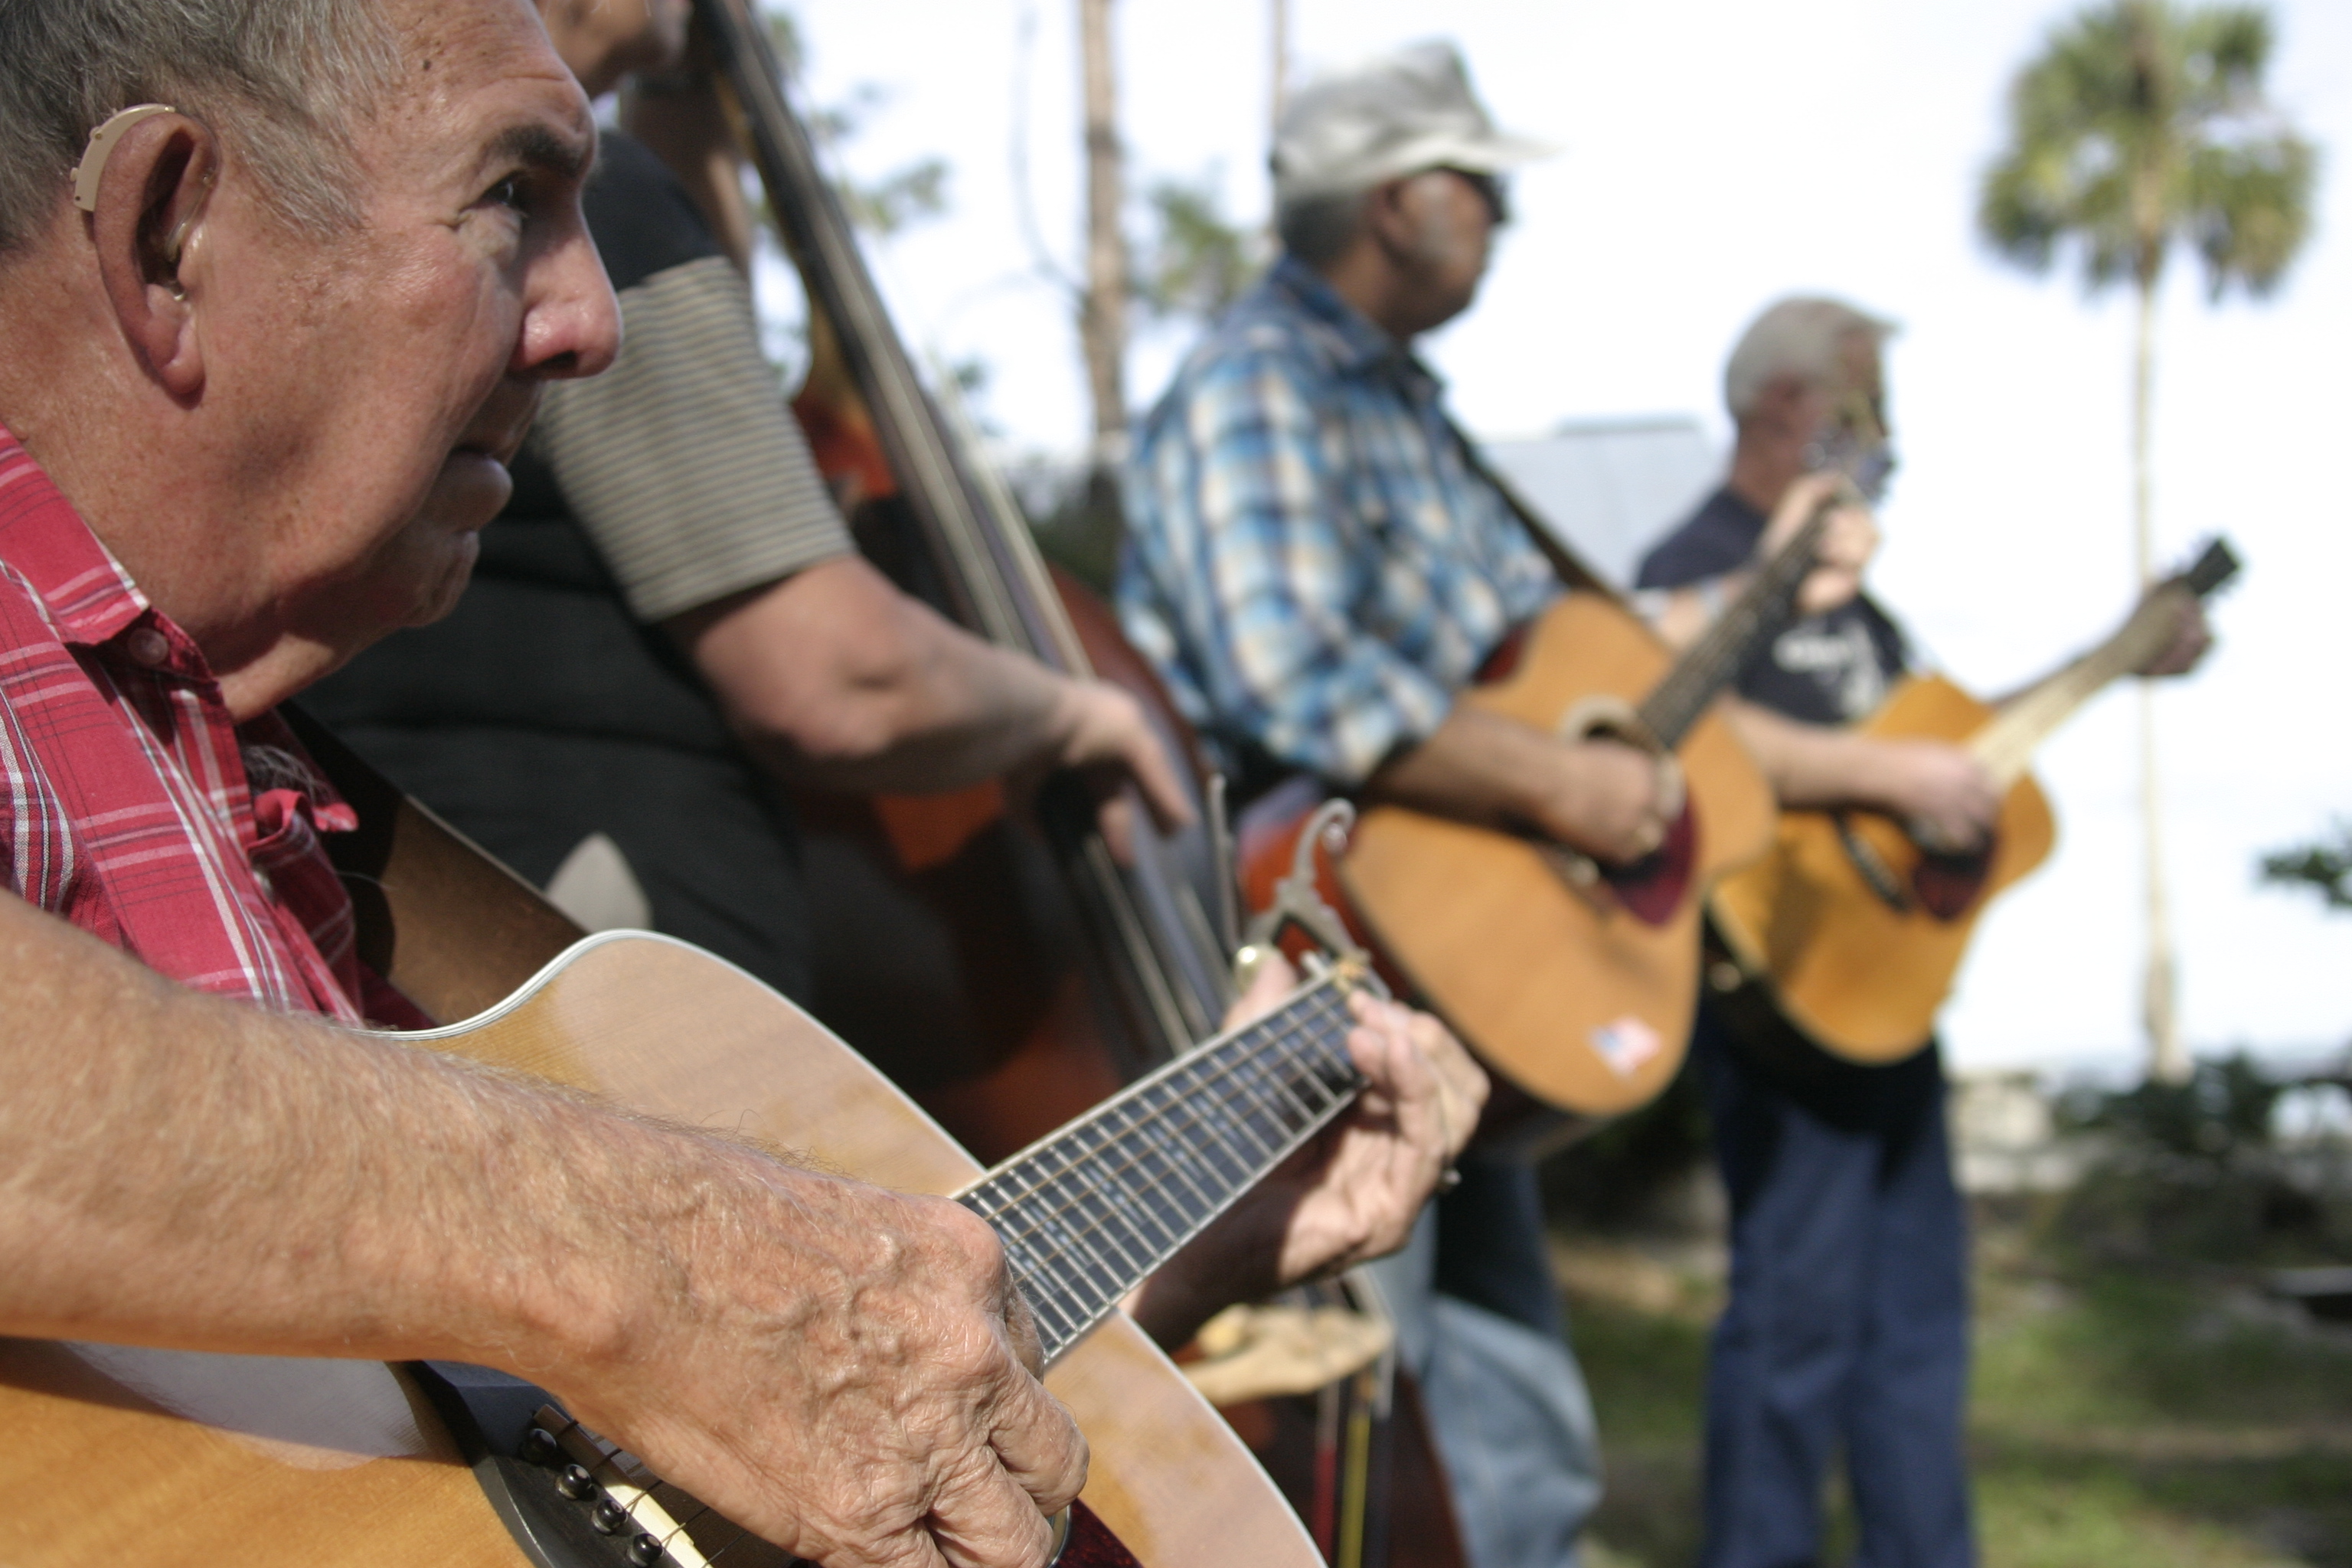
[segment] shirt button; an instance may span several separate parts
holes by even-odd
[[[151,668],[159,667],[168,658],[171,650],[168,639],[162,632],[151,626],[142,626],[130,633],[126,640],[126,647],[131,658],[139,664]]]

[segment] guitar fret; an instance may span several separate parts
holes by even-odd
[[[1258,1145],[1258,1161],[1263,1163],[1286,1144],[1295,1129],[1281,1102],[1282,1091],[1279,1078],[1259,1061],[1246,1061],[1236,1064],[1232,1080],[1239,1096],[1245,1097],[1247,1104],[1236,1107],[1235,1125]],[[1273,1095],[1261,1091],[1261,1084],[1274,1090]],[[1261,1118],[1266,1125],[1261,1130]]]
[[[1279,1011],[1169,1065],[1055,1137],[992,1172],[960,1199],[992,1225],[1003,1240],[1013,1276],[1031,1302],[1049,1360],[1085,1332],[1124,1295],[1323,1124],[1359,1083],[1342,1044],[1349,1023],[1339,985],[1326,980],[1302,993]]]
[[[1088,1219],[1092,1233],[1118,1252],[1117,1263],[1123,1273],[1139,1276],[1152,1268],[1153,1250],[1135,1223],[1130,1202],[1123,1184],[1115,1180],[1103,1180],[1087,1187],[1087,1198],[1097,1212]],[[1106,1146],[1098,1136],[1091,1148],[1084,1145],[1082,1133],[1070,1141],[1088,1162],[1099,1164]]]
[[[1098,1201],[1069,1163],[1067,1153],[1058,1148],[1049,1148],[1044,1154],[1062,1160],[1065,1169],[1049,1182],[1047,1192],[1067,1194],[1067,1199],[1047,1217],[1048,1235],[1057,1243],[1055,1252],[1069,1260],[1083,1282],[1092,1287],[1107,1300],[1121,1294],[1120,1279],[1126,1269],[1097,1250],[1093,1243],[1094,1232],[1086,1211],[1089,1202]]]
[[[1752,644],[1769,624],[1785,619],[1793,609],[1796,594],[1811,567],[1813,547],[1827,526],[1827,509],[1816,514],[1763,568],[1734,604],[1721,614],[1640,706],[1639,712],[1650,732],[1670,750],[1677,745],[1718,691],[1730,682]]]

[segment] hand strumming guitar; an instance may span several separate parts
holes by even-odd
[[[1666,833],[1660,771],[1655,759],[1635,747],[1605,739],[1569,742],[1528,724],[1459,704],[1431,736],[1391,761],[1367,780],[1361,795],[1368,803],[1389,802],[1508,831],[1532,831],[1610,863],[1634,861],[1657,847]]]
[[[737,1522],[828,1568],[1036,1568],[1055,1511],[1083,1485],[1087,1451],[1069,1415],[1033,1376],[1037,1345],[992,1230],[965,1208],[823,1174],[700,1132],[613,1113],[579,1096],[514,1081],[447,1056],[190,992],[0,891],[0,1175],[27,1200],[0,1206],[0,1332],[250,1354],[457,1360],[499,1367],[551,1389],[583,1419]]]
[[[1163,1345],[1181,1344],[1214,1312],[1392,1252],[1404,1244],[1417,1217],[1476,1126],[1489,1088],[1485,1074],[1443,1024],[1429,1015],[1360,993],[1349,1002],[1358,1022],[1348,1045],[1369,1086],[1348,1110],[1150,1279],[1127,1302],[1131,1315]],[[1273,1009],[1297,984],[1293,970],[1276,955],[1265,963],[1224,1020],[1229,1029]]]

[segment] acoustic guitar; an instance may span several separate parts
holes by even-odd
[[[1824,504],[1759,571],[1742,594],[1677,660],[1639,619],[1601,592],[1565,595],[1493,658],[1460,703],[1571,739],[1607,734],[1647,750],[1657,759],[1673,825],[1659,849],[1633,865],[1604,865],[1533,833],[1497,831],[1392,805],[1370,805],[1343,848],[1323,841],[1298,813],[1278,806],[1244,819],[1240,849],[1245,891],[1255,907],[1269,901],[1281,871],[1312,849],[1323,895],[1404,989],[1442,1016],[1497,1077],[1573,1123],[1629,1112],[1664,1090],[1685,1052],[1701,970],[1700,916],[1710,883],[1769,848],[1776,808],[1769,784],[1713,704],[1755,648],[1787,626],[1832,507]],[[1557,1135],[1560,1118],[1551,1116],[1538,1135]]]
[[[1832,1055],[1866,1065],[1896,1062],[1924,1047],[1982,911],[1994,896],[2037,868],[2054,845],[2054,825],[2048,801],[2026,769],[2036,748],[2093,695],[2143,666],[2168,645],[2182,604],[2211,595],[2236,574],[2240,563],[2225,541],[2215,541],[2187,571],[2154,587],[2113,637],[1995,710],[1938,676],[1906,679],[1859,730],[1876,739],[1939,739],[1966,748],[2005,792],[1994,831],[1985,844],[1960,849],[1929,847],[1929,835],[1880,815],[1857,811],[1791,811],[1782,814],[1772,850],[1754,865],[1717,885],[1711,900],[1712,924],[1730,956],[1710,971],[1709,984],[1728,994],[1752,983],[1788,1022]]]
[[[734,1129],[898,1189],[951,1194],[994,1227],[1035,1318],[1050,1366],[1047,1384],[1072,1409],[1093,1446],[1093,1468],[1060,1561],[1076,1566],[1314,1568],[1315,1545],[1239,1440],[1115,1303],[1347,1106],[1360,1084],[1346,1048],[1347,995],[1368,977],[1345,958],[1266,1017],[1211,1040],[986,1173],[895,1088],[814,1021],[739,970],[671,938],[616,931],[578,942],[510,999],[466,1024],[402,1038],[593,1093],[609,1102],[685,1124]],[[429,1562],[436,1568],[699,1568],[791,1562],[572,1423],[546,1394],[478,1368],[237,1357],[0,1340],[0,1425],[11,1435],[0,1500],[11,1521],[11,1568],[220,1563],[320,1568]]]

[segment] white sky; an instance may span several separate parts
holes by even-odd
[[[1971,236],[1974,180],[1998,142],[2003,86],[2063,8],[2041,0],[1727,0],[1635,5],[1529,0],[1294,0],[1296,51],[1310,65],[1440,33],[1458,39],[1498,121],[1570,149],[1517,181],[1517,211],[1479,305],[1424,347],[1475,434],[1528,435],[1573,416],[1691,411],[1724,431],[1715,379],[1731,339],[1762,302],[1789,289],[1837,291],[1905,322],[1889,370],[1902,456],[1873,584],[1948,671],[1979,691],[2004,689],[2103,634],[2130,602],[2126,448],[2129,309],[2120,294],[2087,306],[2069,275],[2033,279],[1990,261]],[[2200,674],[2165,690],[2159,706],[2185,1018],[2192,1045],[2311,1054],[2352,1035],[2352,919],[2253,882],[2254,856],[2352,814],[2352,745],[2342,726],[2352,553],[2344,483],[2327,465],[2347,409],[2352,319],[2344,226],[2352,214],[2352,5],[2298,0],[2279,5],[2275,98],[2326,150],[2318,236],[2277,300],[2209,310],[2193,268],[2176,266],[2160,321],[2156,521],[2165,559],[2226,528],[2249,568],[2214,616],[2223,643]],[[912,338],[992,364],[986,414],[1018,445],[1071,450],[1087,427],[1074,335],[1064,300],[1034,279],[1010,195],[1017,42],[1029,17],[1030,166],[1040,229],[1067,266],[1079,227],[1072,0],[798,0],[820,99],[870,82],[892,93],[849,153],[867,174],[936,153],[953,163],[953,214],[894,243],[885,281]],[[2129,698],[2111,692],[2047,748],[2040,770],[2062,817],[2058,855],[1989,917],[1946,1023],[1961,1064],[2124,1065],[2137,1059],[2139,878]],[[1263,217],[1267,0],[1125,0],[1118,9],[1127,136],[1138,178],[1219,168],[1233,213]],[[1139,404],[1157,396],[1180,343],[1159,337],[1139,345],[1129,387]]]

